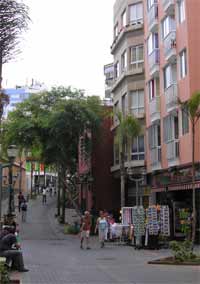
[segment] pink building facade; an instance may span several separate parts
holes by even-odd
[[[176,215],[177,208],[192,208],[192,187],[191,178],[192,146],[191,124],[189,120],[185,109],[181,109],[179,101],[184,102],[188,100],[195,91],[200,90],[200,57],[199,53],[200,47],[200,35],[198,31],[200,24],[200,19],[199,15],[200,7],[200,1],[192,0],[147,0],[143,1],[144,7],[144,32],[145,42],[144,46],[145,62],[145,102],[146,124],[146,161],[148,177],[152,188],[151,203],[163,203],[167,201],[172,209],[174,222],[173,232],[176,237],[180,233],[176,227]],[[196,175],[197,208],[198,230],[200,226],[199,222],[200,216],[200,168],[199,164],[200,160],[200,125],[196,125],[195,158],[197,170]]]

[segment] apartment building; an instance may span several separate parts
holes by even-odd
[[[200,9],[200,1],[196,0],[144,0],[144,34],[145,42],[144,46],[145,54],[145,105],[147,136],[146,151],[147,170],[148,174],[151,179],[153,203],[168,203],[172,210],[174,223],[173,232],[175,236],[181,234],[178,222],[178,210],[181,208],[192,208],[192,187],[191,178],[192,144],[191,125],[186,110],[180,107],[179,101],[186,102],[196,90],[200,90],[200,57],[199,53],[200,47],[200,35],[199,33],[200,21],[199,13]],[[200,138],[200,128],[197,124],[196,139],[196,148],[195,157],[197,169],[196,176],[196,182],[198,221],[200,216],[199,208],[200,200],[200,148],[199,144]]]
[[[111,52],[113,56],[113,61],[114,77],[111,90],[115,114],[119,109],[125,117],[128,114],[132,114],[140,120],[141,125],[145,126],[144,95],[145,82],[144,73],[144,30],[143,7],[143,0],[116,0],[114,7],[113,34],[113,42],[111,46]],[[138,138],[133,139],[131,147],[126,146],[125,161],[125,168],[134,173],[145,172],[145,138],[143,133]],[[148,197],[144,196],[144,188],[139,183],[139,188],[136,189],[136,182],[132,179],[126,179],[126,193],[125,204],[129,206],[136,204],[136,191],[140,196],[140,204],[145,202],[148,203]],[[114,161],[111,170],[116,179],[120,179],[120,157],[118,147],[114,144]],[[112,130],[115,134],[119,122],[116,116],[114,115]]]

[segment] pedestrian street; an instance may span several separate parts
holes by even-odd
[[[19,215],[20,230],[21,240],[25,264],[29,271],[20,275],[23,284],[105,284],[113,284],[117,283],[124,284],[179,284],[200,283],[200,267],[191,266],[177,266],[155,265],[147,264],[147,261],[169,255],[169,250],[150,251],[146,250],[136,250],[132,247],[106,243],[105,248],[101,249],[96,237],[92,237],[91,244],[91,250],[81,250],[79,237],[76,235],[64,235],[62,226],[57,224],[55,217],[56,198],[47,196],[47,204],[42,205],[42,197],[38,195],[37,199],[29,202],[27,220],[25,223],[21,223]]]

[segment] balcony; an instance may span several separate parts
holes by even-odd
[[[177,164],[179,156],[179,140],[177,139],[174,140],[167,143],[167,157],[168,161],[170,164],[170,166],[175,165]]]
[[[178,97],[177,84],[173,84],[171,85],[165,90],[166,106],[168,112],[172,111],[173,109],[177,108],[178,104]]]
[[[137,21],[131,22],[124,27],[122,27],[118,34],[115,38],[111,46],[111,54],[115,54],[114,53],[116,49],[119,45],[122,40],[123,40],[125,35],[131,32],[135,32],[134,31],[138,32],[138,30],[141,30],[142,33],[143,27],[143,19],[138,19]]]
[[[128,74],[130,75],[134,75],[144,73],[144,62],[145,61],[141,60],[136,62],[131,62],[130,66],[129,67]]]
[[[128,67],[124,70],[123,71],[118,77],[113,80],[113,84],[111,88],[111,92],[114,92],[119,85],[121,84],[124,79],[130,76],[137,75],[135,74],[140,74],[144,73],[144,62],[143,60],[139,60],[141,61],[134,62],[128,65]]]
[[[157,48],[152,51],[152,52],[149,56],[148,60],[149,62],[149,66],[150,76],[154,76],[155,77],[159,76],[159,64],[160,60],[159,53],[159,49]]]
[[[150,157],[151,161],[152,170],[157,170],[161,168],[161,146],[158,146],[156,147],[152,149],[151,149],[150,153]]]
[[[176,31],[171,31],[164,40],[164,52],[165,58],[167,61],[172,63],[175,62],[176,58]]]
[[[130,113],[135,117],[139,119],[141,119],[145,117],[145,112],[144,107],[140,107],[136,108],[133,109],[132,107],[130,110]]]
[[[152,101],[151,99],[149,106],[150,104],[150,118],[152,123],[155,122],[155,121],[160,119],[160,98],[161,97],[157,96],[155,98],[154,97]]]
[[[163,6],[163,8],[165,12],[166,13],[170,15],[174,14],[175,12],[175,0],[162,0]]]
[[[148,25],[149,31],[154,32],[157,30],[158,24],[158,4],[156,3],[154,4],[153,4],[148,12],[148,17],[147,15],[148,21]]]

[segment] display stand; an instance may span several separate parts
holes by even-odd
[[[150,249],[158,249],[159,247],[159,235],[166,237],[170,236],[170,223],[169,208],[167,205],[157,206],[154,206],[156,205],[148,207],[146,213],[147,217],[146,232],[146,236],[145,245]]]
[[[138,249],[142,247],[142,236],[146,235],[145,234],[145,212],[143,206],[136,206],[134,207],[133,208],[133,212],[132,210],[133,216],[133,225],[134,229],[135,243],[135,248],[139,248]]]
[[[133,207],[123,207],[122,210],[122,214],[121,212],[122,218],[122,224],[124,225],[128,225],[133,224],[133,212],[132,214],[133,210]]]

